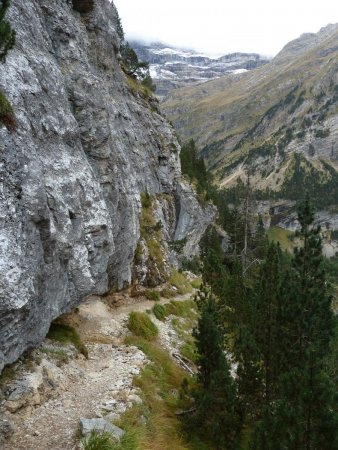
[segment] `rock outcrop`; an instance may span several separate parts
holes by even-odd
[[[180,238],[194,236],[194,243],[214,214],[212,210],[205,211],[196,201],[183,230],[178,224],[186,223],[187,208],[178,208],[177,205],[191,202],[192,193],[180,187],[179,145],[171,127],[159,112],[157,101],[148,97],[133,79],[126,78],[118,65],[119,41],[117,33],[117,15],[114,5],[107,0],[95,0],[93,11],[89,6],[91,2],[64,0],[13,0],[8,17],[17,33],[17,45],[8,56],[6,64],[0,67],[0,86],[11,101],[17,119],[17,132],[11,133],[4,128],[0,129],[0,369],[7,363],[13,362],[24,350],[37,344],[47,333],[51,320],[75,306],[90,293],[102,294],[112,287],[120,289],[131,283],[134,254],[140,235],[139,215],[141,211],[140,194],[146,192],[163,200],[163,226],[172,241],[178,232]]]

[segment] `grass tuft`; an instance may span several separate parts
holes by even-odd
[[[68,325],[57,323],[59,322],[53,322],[50,327],[47,337],[52,340],[66,344],[67,343],[73,343],[76,349],[88,359],[88,350],[81,340],[78,334],[74,328]]]
[[[154,324],[146,313],[138,312],[131,312],[129,316],[128,325],[128,329],[134,334],[139,337],[141,337],[149,341],[154,340],[158,335],[158,329],[155,324]]]
[[[113,450],[117,449],[116,445],[111,434],[107,432],[103,432],[99,433],[94,429],[88,437],[81,440],[81,443],[83,450]]]
[[[172,298],[176,296],[176,292],[172,289],[167,288],[163,288],[160,293],[162,297],[167,298],[167,299]]]
[[[196,311],[196,305],[194,301],[193,300],[179,301],[175,301],[173,300],[171,301],[165,305],[167,315],[173,315],[181,317],[190,317],[195,313],[192,311]]]
[[[165,318],[167,314],[166,315],[166,310],[165,306],[160,304],[156,304],[152,309],[152,311],[156,318],[161,321],[164,321]]]
[[[149,300],[155,301],[159,301],[161,297],[160,293],[158,291],[152,290],[146,290],[144,293],[145,297]]]

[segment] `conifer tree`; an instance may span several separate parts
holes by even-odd
[[[8,51],[14,46],[15,42],[15,31],[11,27],[10,23],[5,20],[5,16],[9,6],[10,6],[10,0],[1,0],[0,13],[0,62],[5,62]]]
[[[333,319],[331,307],[331,297],[323,268],[323,262],[320,229],[313,226],[314,214],[310,201],[307,197],[297,212],[301,228],[298,235],[302,243],[301,247],[296,249],[291,269],[286,270],[281,291],[280,329],[278,346],[281,352],[276,398],[271,407],[263,411],[262,419],[257,426],[252,439],[252,448],[259,450],[329,450],[337,449],[337,418],[333,407],[334,395],[333,385],[324,370],[324,361],[328,354],[333,333]]]
[[[203,282],[211,287],[213,293],[220,297],[224,289],[224,285],[226,280],[226,269],[223,263],[224,259],[224,254],[220,243],[220,239],[214,227],[209,227],[203,237],[200,243],[201,251],[201,256],[203,265],[202,276]]]
[[[232,450],[235,446],[241,425],[236,403],[236,392],[235,385],[230,373],[230,367],[224,352],[223,338],[218,323],[218,312],[215,299],[206,288],[202,287],[196,298],[201,315],[194,333],[198,355],[197,362],[199,368],[198,377],[199,387],[194,393],[197,409],[195,417],[195,423],[216,446],[220,450]]]
[[[279,351],[280,343],[280,300],[281,269],[281,252],[279,246],[272,242],[268,246],[265,260],[259,268],[253,291],[254,311],[253,316],[254,336],[263,365],[264,381],[264,403],[268,405],[275,397],[275,393],[277,378],[279,370],[280,350]]]

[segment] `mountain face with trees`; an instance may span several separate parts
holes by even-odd
[[[194,87],[172,92],[164,102],[163,107],[184,141],[194,139],[208,167],[215,175],[219,184],[224,187],[234,186],[239,178],[244,182],[249,173],[254,188],[260,191],[262,198],[280,198],[296,200],[303,197],[307,189],[314,200],[330,205],[337,204],[337,157],[338,118],[337,114],[338,90],[338,50],[337,46],[338,25],[329,25],[316,34],[306,34],[291,42],[268,64],[236,77],[229,75]]]

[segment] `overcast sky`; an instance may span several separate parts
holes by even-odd
[[[194,0],[113,0],[119,12],[127,39],[142,39],[148,42],[157,40],[182,47],[192,48],[209,53],[219,54],[237,51],[246,52],[255,52],[271,56],[279,52],[286,43],[306,32],[316,32],[329,23],[338,23],[338,0],[206,0],[202,1]]]

